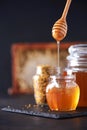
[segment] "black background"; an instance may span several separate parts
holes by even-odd
[[[60,18],[66,2],[66,0],[30,0],[0,0],[0,93],[7,93],[7,89],[9,86],[10,88],[12,84],[11,75],[11,55],[10,51],[12,43],[19,42],[49,42],[56,41],[52,38],[51,31],[52,27],[55,21]],[[68,32],[67,37],[63,40],[66,41],[87,41],[87,5],[86,0],[72,0],[68,15],[67,14]]]

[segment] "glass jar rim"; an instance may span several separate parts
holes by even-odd
[[[71,45],[68,50],[68,51],[71,55],[74,54],[75,55],[76,54],[80,54],[81,55],[82,54],[87,55],[87,44],[85,43],[86,44],[81,44]]]
[[[57,80],[76,80],[76,75],[74,74],[70,75],[65,75],[67,76],[59,75],[54,76],[56,75],[54,75],[50,76],[50,79]]]

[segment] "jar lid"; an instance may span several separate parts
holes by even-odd
[[[71,45],[68,50],[69,54],[66,58],[68,62],[68,67],[70,67],[75,71],[86,71],[87,73],[87,44],[79,44],[75,45]]]
[[[87,44],[78,44],[76,45],[71,45],[68,50],[68,51],[70,54],[71,55],[78,56],[82,55],[86,55],[87,57]]]

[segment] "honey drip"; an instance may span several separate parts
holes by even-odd
[[[58,61],[58,69],[60,66],[60,43],[61,42],[57,41],[57,49],[58,53],[57,51],[58,55],[57,53],[58,57],[57,59]]]

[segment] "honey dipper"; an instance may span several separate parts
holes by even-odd
[[[70,5],[72,0],[67,0],[63,13],[60,19],[57,20],[53,26],[52,31],[52,35],[53,37],[57,42],[63,40],[65,37],[67,33],[67,25],[66,18]]]

